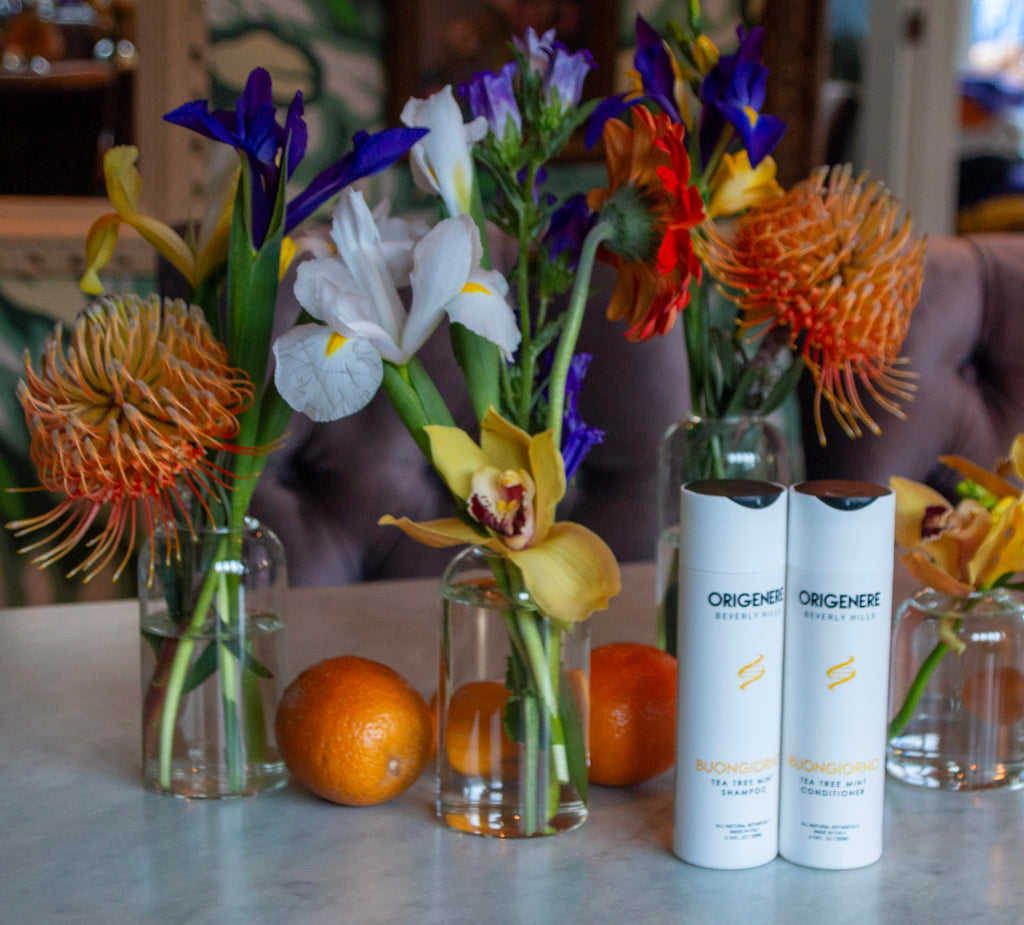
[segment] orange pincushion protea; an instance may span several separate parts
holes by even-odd
[[[83,539],[106,502],[111,514],[87,558],[70,573],[87,570],[87,581],[110,561],[127,530],[129,546],[115,573],[121,574],[136,538],[137,506],[141,506],[150,536],[157,521],[174,537],[174,502],[186,516],[177,487],[178,478],[199,498],[216,483],[223,484],[220,470],[206,458],[206,450],[235,449],[227,443],[238,433],[237,415],[252,402],[253,387],[243,372],[228,367],[224,348],[214,337],[199,308],[178,301],[124,297],[107,297],[94,303],[78,317],[65,352],[61,326],[48,340],[37,374],[26,356],[26,375],[17,388],[31,436],[31,456],[43,487],[68,496],[47,514],[7,524],[20,535],[54,525],[54,532],[22,552],[58,541],[33,561],[42,568],[63,557]]]
[[[761,336],[776,327],[789,327],[791,344],[800,349],[816,384],[815,421],[821,443],[825,443],[820,404],[823,395],[848,437],[861,436],[861,423],[875,434],[880,429],[863,404],[857,388],[863,387],[887,412],[903,417],[898,401],[912,398],[911,373],[897,368],[905,362],[899,355],[922,284],[925,240],[913,238],[909,216],[899,222],[900,205],[880,183],[854,179],[848,166],[820,169],[784,195],[752,208],[738,219],[729,237],[713,222],[706,223],[696,249],[711,274],[731,290],[730,297],[740,309],[739,325]]]
[[[690,184],[690,163],[685,147],[684,127],[663,114],[653,115],[641,105],[632,108],[633,128],[614,118],[605,123],[604,134],[609,188],[590,192],[586,203],[595,211],[611,204],[620,190],[633,189],[643,206],[640,222],[644,227],[638,238],[648,246],[622,251],[613,238],[602,250],[600,257],[615,266],[618,272],[617,285],[607,311],[608,320],[626,319],[630,325],[625,337],[638,342],[667,332],[689,301],[688,287],[692,275],[700,279],[701,268],[693,250],[690,231],[704,219],[703,201],[696,186]]]

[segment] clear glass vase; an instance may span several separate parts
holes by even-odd
[[[523,586],[521,574],[509,560],[480,546],[460,551],[442,577],[441,663],[438,702],[438,815],[449,827],[473,834],[521,838],[547,835],[574,829],[586,820],[590,623],[563,624],[540,613]]]
[[[656,597],[658,608],[658,643],[671,654],[677,654],[677,630],[680,488],[685,483],[700,479],[743,478],[788,484],[791,476],[790,452],[785,436],[780,428],[763,418],[748,416],[705,418],[694,415],[671,426],[663,436],[659,449],[657,468],[657,500],[658,532],[656,578]]]
[[[1024,600],[1003,588],[956,597],[924,588],[899,605],[894,616],[889,690],[890,716],[886,765],[889,775],[910,784],[946,790],[976,790],[1024,787]]]
[[[287,579],[283,547],[274,533],[248,517],[243,529],[198,529],[192,537],[187,526],[179,526],[176,540],[161,529],[140,550],[139,571],[143,722],[143,785],[151,791],[183,798],[220,798],[244,796],[283,787],[288,776],[276,746],[273,726],[275,710],[286,680],[285,595]]]

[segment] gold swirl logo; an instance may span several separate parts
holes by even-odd
[[[838,686],[851,680],[855,677],[856,671],[852,666],[855,658],[851,656],[850,658],[829,668],[826,673],[831,682],[828,686],[828,690],[833,690]]]
[[[763,665],[764,657],[762,653],[755,661],[740,668],[738,675],[743,681],[740,686],[741,690],[753,683],[759,680],[764,676],[765,672]]]

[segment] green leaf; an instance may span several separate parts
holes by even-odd
[[[805,363],[802,356],[795,355],[790,365],[780,377],[759,410],[760,414],[766,416],[774,411],[784,403],[794,391],[805,368]]]
[[[758,374],[758,368],[754,365],[748,365],[739,378],[721,416],[727,417],[739,414],[746,410],[750,390]]]
[[[409,381],[419,400],[428,423],[449,426],[454,426],[454,421],[444,400],[425,368],[417,358],[413,356],[407,364]]]
[[[223,646],[239,663],[243,669],[263,679],[273,678],[272,672],[262,663],[253,657],[248,650],[242,648],[240,639],[236,636],[229,636],[219,641],[211,640],[191,666],[184,680],[182,689],[183,693],[191,692],[215,674],[219,667],[218,648]]]
[[[491,406],[500,410],[500,370],[501,356],[497,346],[459,323],[450,324],[450,335],[456,360],[464,375],[477,420],[482,420]]]
[[[188,671],[182,685],[182,693],[188,693],[197,688],[216,672],[218,666],[217,655],[217,643],[211,640],[203,650],[198,658],[193,662]]]
[[[413,387],[405,367],[399,367],[385,360],[383,370],[383,388],[397,414],[427,459],[432,460],[429,440],[423,428],[429,422],[419,397]]]

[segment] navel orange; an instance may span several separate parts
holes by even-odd
[[[414,784],[431,756],[433,735],[431,716],[424,698],[392,669],[373,660],[352,656],[341,656],[323,661],[302,672],[286,689],[276,712],[275,730],[280,755],[296,780],[314,793],[333,802],[356,806],[377,804],[390,800]]]
[[[509,692],[501,683],[494,681],[478,681],[462,684],[456,689],[449,702],[445,731],[445,749],[449,762],[454,769],[465,776],[492,776],[503,762],[516,759],[516,747],[506,734],[503,723],[503,716]]]
[[[673,766],[675,758],[675,734],[677,703],[677,663],[675,657],[653,646],[629,642],[616,642],[596,647],[591,653],[590,676],[590,759],[589,780],[598,784],[617,786],[637,784],[662,774]]]

